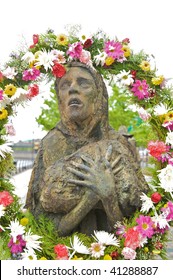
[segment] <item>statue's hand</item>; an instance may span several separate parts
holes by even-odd
[[[81,164],[73,162],[72,163],[74,167],[67,167],[70,172],[78,177],[78,179],[71,179],[67,181],[70,183],[72,183],[79,186],[84,186],[89,188],[93,190],[100,198],[104,198],[108,197],[114,193],[115,193],[115,188],[114,175],[120,171],[120,170],[119,166],[117,169],[117,165],[120,159],[120,157],[118,157],[111,165],[110,163],[110,159],[112,152],[112,148],[113,147],[109,146],[105,157],[101,156],[101,153],[99,147],[96,153],[96,158],[94,162],[92,159],[85,155],[81,155],[81,158],[83,162]]]

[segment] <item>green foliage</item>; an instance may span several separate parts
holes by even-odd
[[[53,85],[52,84],[50,91],[50,100],[45,100],[44,102],[45,108],[42,108],[42,111],[40,115],[36,120],[40,126],[41,126],[43,130],[49,131],[50,130],[56,125],[60,118],[60,116],[58,108],[58,103],[55,90]]]

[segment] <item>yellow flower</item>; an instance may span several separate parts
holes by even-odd
[[[131,51],[129,47],[125,45],[124,45],[122,49],[124,51],[124,55],[125,57],[129,57],[131,55]]]
[[[152,83],[155,85],[159,85],[164,81],[164,77],[165,76],[161,75],[160,76],[152,78]]]
[[[112,257],[108,254],[106,254],[103,259],[106,260],[112,260]]]
[[[26,226],[28,223],[29,219],[25,217],[20,220],[20,224],[23,226]]]
[[[57,36],[56,40],[59,45],[63,45],[64,46],[68,44],[68,39],[66,35],[62,34],[61,34]]]
[[[142,70],[146,71],[150,71],[150,63],[147,61],[142,61],[142,63],[138,66],[140,66]]]
[[[160,250],[153,250],[152,253],[156,255],[160,254]]]
[[[171,111],[165,114],[164,115],[164,122],[168,122],[173,120],[173,111]]]
[[[42,257],[38,260],[47,260],[47,258],[43,257]]]
[[[83,258],[81,257],[77,257],[76,255],[70,260],[83,260]]]
[[[0,110],[0,120],[7,118],[8,114],[8,111],[6,109],[2,108]]]
[[[150,251],[149,250],[148,247],[144,247],[144,250],[146,253]]]
[[[17,89],[13,84],[10,84],[6,86],[4,90],[4,93],[10,96],[13,96],[15,93]]]
[[[110,57],[107,57],[105,61],[105,63],[108,67],[109,66],[114,62],[114,58]]]

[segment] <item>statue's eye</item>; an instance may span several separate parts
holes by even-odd
[[[84,78],[79,78],[78,80],[78,84],[82,87],[86,88],[91,86],[91,82],[88,80]]]
[[[71,84],[70,81],[65,81],[60,85],[60,89],[65,90],[63,89],[68,89],[69,88]]]

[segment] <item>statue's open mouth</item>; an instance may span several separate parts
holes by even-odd
[[[77,98],[71,98],[69,102],[68,101],[68,106],[81,106],[82,104],[81,100]]]

